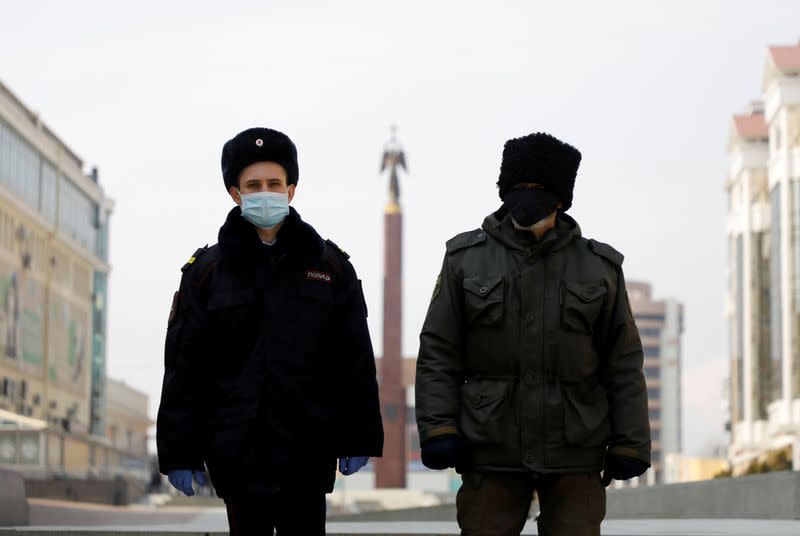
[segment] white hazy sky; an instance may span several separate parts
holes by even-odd
[[[583,153],[572,212],[587,236],[611,243],[626,255],[626,277],[652,281],[657,297],[673,297],[685,303],[684,372],[685,449],[698,454],[723,441],[720,391],[727,368],[727,332],[723,312],[726,275],[725,205],[726,145],[731,116],[759,96],[768,44],[794,44],[800,36],[800,4],[796,0],[616,1],[480,1],[207,2],[3,1],[0,19],[0,78],[90,165],[99,165],[101,185],[117,203],[112,222],[108,373],[148,393],[155,411],[160,390],[166,317],[182,264],[198,246],[213,242],[231,203],[222,185],[218,162],[222,144],[238,131],[259,124],[288,132],[299,148],[301,178],[295,205],[307,221],[347,250],[364,282],[376,352],[381,346],[382,211],[387,188],[377,171],[389,124],[397,123],[411,173],[402,184],[405,213],[404,352],[412,356],[447,238],[476,226],[499,205],[495,187],[504,140],[534,131],[547,131],[577,146]]]

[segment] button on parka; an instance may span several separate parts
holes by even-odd
[[[239,206],[231,211],[219,234],[219,242],[187,265],[171,312],[165,347],[165,372],[157,425],[157,436],[160,471],[165,474],[172,469],[201,469],[205,461],[219,496],[258,491],[302,489],[307,492],[332,491],[337,457],[382,455],[383,437],[374,356],[366,321],[366,308],[359,279],[344,253],[330,242],[326,243],[292,208],[272,247],[262,244],[254,227],[242,218]]]
[[[578,224],[570,217],[559,212],[556,226],[537,242],[530,233],[516,230],[504,208],[486,218],[481,229],[461,234],[448,241],[444,261],[421,333],[416,380],[416,412],[421,441],[459,435],[466,448],[458,470],[530,470],[542,473],[600,472],[606,449],[650,463],[650,436],[642,348],[628,300],[622,269],[622,255],[606,244],[583,238]]]

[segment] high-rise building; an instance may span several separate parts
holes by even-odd
[[[683,305],[674,300],[653,300],[651,284],[628,280],[627,285],[629,298],[641,339],[644,353],[644,373],[647,386],[652,445],[652,465],[648,475],[643,479],[650,483],[664,483],[664,460],[668,454],[680,454],[682,450],[682,426],[681,337],[683,330]]]
[[[107,437],[109,428],[105,346],[108,263],[108,230],[113,204],[100,186],[96,168],[86,172],[83,161],[4,85],[0,83],[0,464],[33,477],[56,475],[97,476],[115,469],[112,465],[131,456],[116,449]],[[145,441],[139,426],[135,440]],[[142,458],[141,448],[133,455]]]
[[[730,329],[730,399],[729,403],[731,439],[730,456],[735,473],[767,452],[794,445],[796,461],[800,455],[798,428],[800,424],[800,45],[769,47],[763,81],[763,104],[752,105],[745,114],[734,116],[729,143],[730,174],[727,183],[729,206],[728,220],[729,266],[728,316]]]

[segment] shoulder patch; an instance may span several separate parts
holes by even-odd
[[[479,229],[459,234],[446,242],[446,250],[449,255],[459,250],[475,246],[485,242],[487,239],[486,231]]]
[[[328,245],[334,250],[338,252],[346,258],[344,259],[348,259],[350,258],[349,254],[348,254],[335,243],[331,240],[327,238],[326,243]]]
[[[606,259],[616,266],[621,266],[624,259],[624,255],[609,245],[592,239],[588,241],[590,249],[596,254]]]
[[[199,257],[206,253],[209,248],[207,244],[203,247],[197,249],[187,262],[180,270],[184,273],[189,270]]]

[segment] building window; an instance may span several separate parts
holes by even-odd
[[[664,322],[666,317],[662,314],[634,314],[636,321],[649,321]]]
[[[660,346],[646,346],[643,348],[644,352],[644,356],[650,358],[656,358],[660,357]]]
[[[648,337],[659,338],[661,335],[661,328],[645,327],[640,327],[639,332],[641,337]]]
[[[659,379],[660,375],[660,368],[657,366],[645,366],[644,369],[644,374],[646,379]]]
[[[661,412],[659,408],[651,408],[649,411],[649,418],[651,422],[658,421],[661,419]]]
[[[59,228],[66,234],[93,252],[95,248],[96,229],[94,222],[94,203],[71,181],[62,175],[59,205]]]
[[[37,152],[8,125],[0,120],[0,182],[29,206],[35,208],[39,208],[39,193],[41,160]]]
[[[770,343],[772,363],[772,399],[776,400],[782,397],[781,389],[782,385],[782,319],[781,296],[782,289],[781,280],[781,213],[780,209],[781,189],[781,184],[777,183],[770,195],[771,208],[770,250],[771,256],[770,269],[770,302],[771,338]]]
[[[736,370],[736,385],[732,387],[736,388],[736,410],[737,420],[743,418],[744,414],[744,404],[745,398],[743,378],[744,374],[744,316],[746,313],[744,310],[744,260],[743,235],[738,235],[735,240],[734,244],[735,272],[734,278],[735,284],[736,329],[734,335],[735,339],[736,355],[734,359]]]
[[[42,168],[41,189],[39,207],[41,212],[49,222],[54,223],[56,219],[58,192],[58,172],[48,162],[44,162]]]
[[[648,398],[652,400],[659,400],[660,398],[660,388],[658,387],[648,387],[647,391],[648,393]]]

